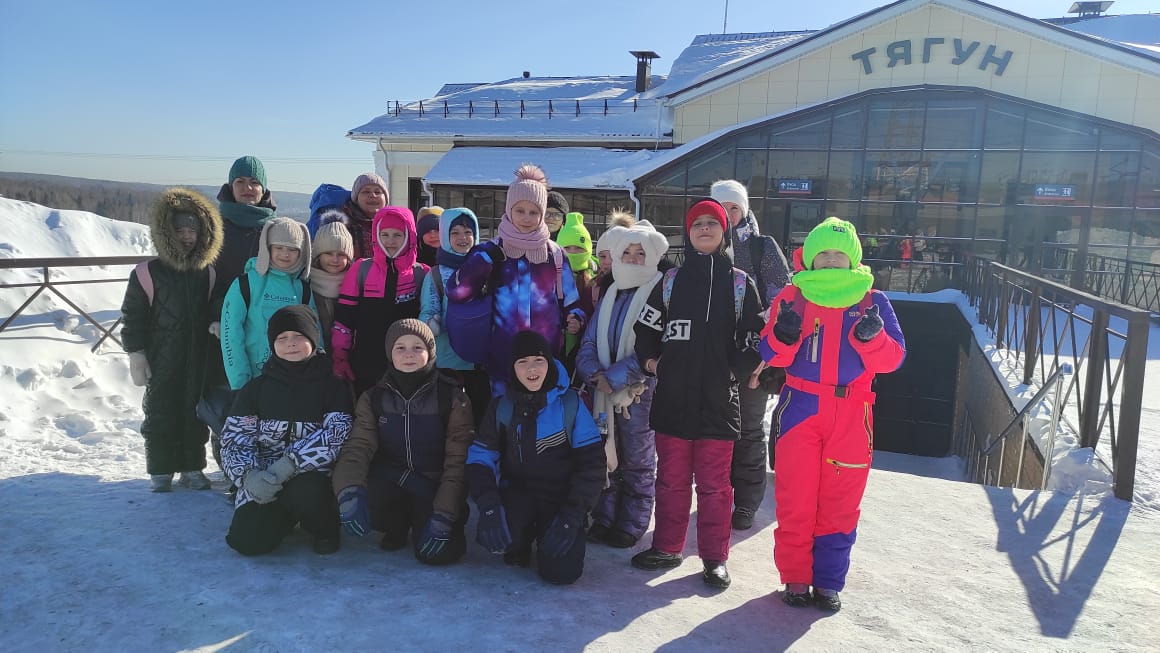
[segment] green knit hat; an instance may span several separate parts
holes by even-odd
[[[557,235],[556,241],[561,247],[576,246],[580,247],[584,250],[582,253],[568,254],[570,263],[574,272],[588,269],[593,246],[590,234],[583,222],[584,216],[578,212],[571,212],[566,214],[564,223]]]
[[[248,154],[234,161],[230,169],[228,183],[231,183],[236,179],[240,177],[249,177],[257,180],[264,189],[268,188],[266,174],[263,163],[257,158]]]
[[[828,250],[838,250],[844,252],[850,259],[851,269],[855,269],[860,265],[863,253],[860,241],[858,237],[856,227],[851,223],[836,217],[829,217],[814,228],[808,235],[803,246],[803,262],[807,270],[811,270],[814,257],[820,252]]]

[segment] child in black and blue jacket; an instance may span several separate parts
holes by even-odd
[[[529,566],[533,542],[537,544],[537,565],[540,576],[553,584],[573,584],[583,572],[586,517],[600,495],[605,482],[606,464],[602,441],[596,425],[574,391],[568,388],[568,378],[545,338],[536,332],[522,331],[513,338],[509,381],[505,393],[491,401],[467,457],[468,488],[480,512],[476,541],[493,553],[503,553],[506,564]]]

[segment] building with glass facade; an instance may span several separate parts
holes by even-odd
[[[748,185],[751,206],[763,230],[791,250],[822,218],[833,214],[855,222],[883,287],[927,291],[953,283],[959,261],[979,254],[1086,288],[1100,283],[1100,274],[1114,270],[1124,293],[1132,293],[1130,270],[1160,263],[1160,15],[1104,16],[1058,25],[971,0],[901,0],[820,31],[701,36],[679,56],[667,77],[634,78],[584,78],[615,90],[613,103],[551,98],[563,85],[544,81],[541,94],[520,99],[518,112],[501,83],[443,89],[422,117],[404,107],[351,132],[351,137],[376,142],[381,172],[391,176],[393,198],[398,175],[419,175],[424,191],[442,206],[467,205],[483,217],[498,217],[511,171],[523,161],[537,162],[597,230],[610,209],[622,205],[675,234],[689,205],[717,179],[734,178]]]

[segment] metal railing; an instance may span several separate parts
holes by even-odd
[[[1000,360],[1020,374],[1023,385],[1042,384],[1066,361],[1077,371],[1066,384],[1060,411],[1063,422],[1079,436],[1080,447],[1090,447],[1102,460],[1101,441],[1106,437],[1116,496],[1130,501],[1133,491],[1149,333],[1149,312],[1098,298],[1093,295],[980,258],[966,260],[964,289],[972,305],[978,309],[980,320],[993,335]]]
[[[1078,282],[1082,288],[1091,294],[1124,304],[1141,308],[1153,312],[1160,312],[1160,264],[1151,263],[1092,253],[1088,253],[1081,262],[1076,260],[1080,255],[1073,249],[1059,249],[1057,253],[1059,270],[1053,270],[1068,279],[1072,270],[1079,270]]]
[[[387,115],[397,117],[411,115],[417,117],[484,117],[517,116],[521,118],[533,116],[565,117],[623,115],[635,113],[646,108],[655,108],[659,102],[655,100],[639,100],[636,96],[629,99],[598,99],[584,100],[573,98],[498,99],[458,100],[454,101],[431,99],[407,102],[403,101],[388,101]]]
[[[113,257],[86,257],[5,259],[0,258],[0,269],[41,269],[43,281],[19,283],[0,283],[0,289],[13,288],[33,288],[37,289],[0,325],[0,332],[4,331],[36,298],[46,291],[56,296],[79,314],[103,334],[90,350],[94,353],[106,339],[110,339],[120,345],[121,343],[114,333],[121,320],[120,316],[110,328],[105,328],[103,324],[80,307],[59,289],[63,286],[84,285],[102,283],[126,283],[127,275],[110,278],[75,280],[53,279],[51,273],[52,269],[76,267],[87,267],[113,265],[134,265],[140,262],[154,258],[153,256],[117,256]]]
[[[1051,409],[1051,421],[1048,434],[1047,451],[1043,452],[1043,471],[1039,485],[1039,489],[1046,489],[1050,474],[1054,452],[1054,446],[1059,426],[1062,409],[1061,398],[1062,383],[1065,377],[1074,373],[1071,365],[1065,362],[1053,371],[1036,393],[1014,417],[997,437],[979,450],[973,460],[968,460],[968,476],[974,476],[982,463],[981,482],[988,483],[991,453],[997,446],[1006,442],[1007,438],[1015,432],[1014,427],[1021,423],[1021,437],[1016,469],[1013,478],[1012,486],[1016,486],[1021,478],[1025,450],[1031,423],[1030,414],[1033,408],[1039,405],[1046,397],[1049,391],[1054,390],[1054,402]],[[995,485],[999,485],[1003,466],[1004,448],[1000,448],[996,469]]]

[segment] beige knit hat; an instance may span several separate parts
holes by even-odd
[[[301,252],[294,272],[298,272],[300,277],[305,280],[309,275],[311,256],[311,247],[309,237],[309,232],[306,225],[290,218],[284,217],[276,217],[266,222],[261,233],[257,261],[257,271],[261,274],[266,274],[270,268],[270,248],[275,245],[287,246],[296,248]]]
[[[354,256],[353,238],[346,226],[340,221],[331,221],[321,225],[316,232],[312,245],[312,252],[315,259],[322,254],[328,252],[344,252],[353,262]]]

